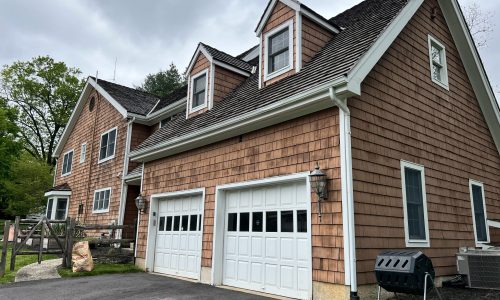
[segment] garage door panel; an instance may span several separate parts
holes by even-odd
[[[311,242],[308,230],[310,201],[304,181],[284,184],[269,185],[256,188],[249,188],[238,190],[226,191],[226,200],[224,248],[223,284],[296,298],[308,298],[310,294],[312,278],[311,273]]]

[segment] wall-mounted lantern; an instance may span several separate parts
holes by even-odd
[[[327,180],[327,176],[320,168],[318,162],[315,168],[310,174],[309,177],[310,181],[311,191],[317,195],[318,199],[318,216],[320,219],[322,214],[321,205],[322,201],[328,199]]]
[[[135,204],[139,212],[145,212],[146,208],[146,201],[145,197],[140,194],[135,200]]]

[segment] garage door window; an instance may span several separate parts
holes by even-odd
[[[172,229],[172,216],[168,216],[166,220],[166,231],[171,231]]]
[[[277,232],[277,212],[275,211],[271,211],[273,212],[266,212],[266,232]]]
[[[240,213],[240,227],[239,231],[242,232],[248,232],[249,230],[250,215],[247,211],[246,213]]]
[[[179,231],[180,223],[180,216],[175,216],[174,219],[173,231]]]
[[[187,231],[188,229],[189,216],[185,215],[183,216],[182,217],[182,222],[181,231]]]
[[[197,231],[198,218],[197,217],[199,216],[195,215],[191,215],[190,218],[190,223],[189,230],[192,231]]]
[[[298,210],[297,213],[297,232],[302,233],[306,233],[307,231],[307,211],[305,210]]]
[[[293,232],[293,211],[282,211],[281,214],[281,232]]]
[[[253,212],[252,217],[252,231],[255,232],[262,232],[263,228],[263,212]]]
[[[229,213],[228,216],[228,231],[233,232],[237,231],[237,213]]]
[[[160,217],[159,226],[159,231],[165,231],[165,217]]]

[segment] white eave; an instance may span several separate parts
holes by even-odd
[[[185,97],[153,113],[151,113],[146,116],[141,115],[132,113],[129,113],[128,116],[135,118],[134,122],[145,125],[151,126],[159,122],[167,117],[174,115],[185,110],[186,106],[186,97]]]
[[[71,196],[72,192],[70,191],[49,191],[44,194],[45,197],[60,196]]]

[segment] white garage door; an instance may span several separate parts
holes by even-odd
[[[309,227],[309,210],[310,206],[305,181],[247,189],[226,191],[226,205],[225,222],[223,284],[248,289],[295,298],[309,298],[312,280],[311,273],[311,245]]]
[[[176,198],[171,198],[159,201],[159,207],[154,266],[154,272],[158,272],[173,275],[198,279],[200,272],[200,267],[202,231],[201,232],[203,204],[201,195],[195,195]]]

